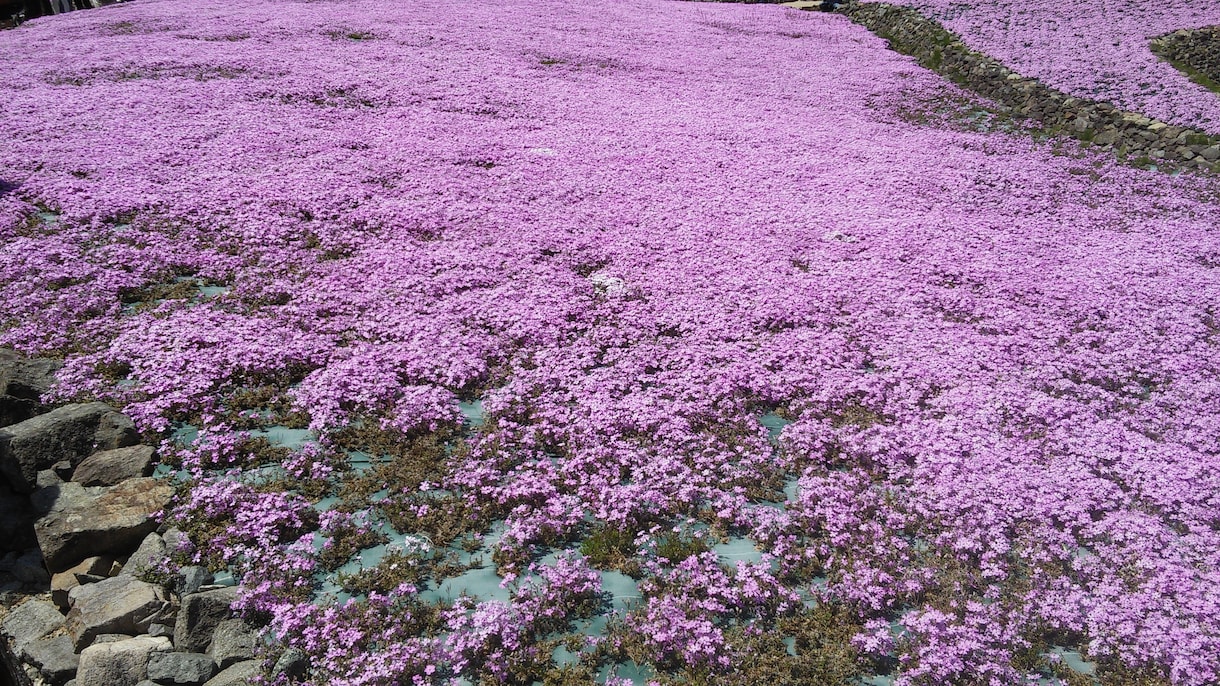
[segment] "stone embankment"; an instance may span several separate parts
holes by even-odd
[[[24,358],[0,349],[0,661],[17,686],[127,686],[178,685],[238,686],[260,670],[255,657],[257,631],[229,612],[237,589],[213,584],[212,575],[198,566],[173,570],[165,563],[181,534],[158,524],[175,491],[168,481],[151,477],[157,451],[142,443],[130,419],[103,403],[73,404],[52,408],[40,404],[59,366],[53,360]]]
[[[882,3],[849,2],[834,9],[888,41],[892,49],[914,57],[921,65],[933,70],[965,88],[997,102],[1012,116],[1037,120],[1047,131],[1068,135],[1138,164],[1155,164],[1160,168],[1220,169],[1220,137],[1187,127],[1174,125],[1119,108],[1109,103],[1071,96],[1011,70],[995,59],[970,49],[955,35],[914,9]],[[1217,58],[1215,43],[1209,48],[1197,47],[1204,42],[1200,39],[1192,42],[1182,40],[1180,49],[1200,64],[1212,64],[1202,57]]]

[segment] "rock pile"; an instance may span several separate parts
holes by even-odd
[[[914,9],[881,3],[861,3],[852,1],[837,9],[850,19],[888,40],[894,50],[914,57],[923,65],[967,88],[999,103],[1015,116],[1033,119],[1052,132],[1066,134],[1142,164],[1154,163],[1158,166],[1220,170],[1220,137],[1189,128],[1151,119],[1135,112],[1124,111],[1109,103],[1074,97],[1010,70],[997,60],[970,49],[956,36]]]
[[[1169,61],[1206,87],[1220,92],[1220,26],[1210,26],[1196,29],[1184,29],[1153,39],[1149,48],[1157,55]]]
[[[255,657],[257,631],[229,612],[237,589],[213,584],[212,576],[200,568],[184,568],[171,576],[162,564],[179,531],[159,529],[158,520],[175,491],[169,483],[152,477],[156,449],[142,444],[131,420],[103,403],[72,404],[50,409],[39,400],[50,387],[59,365],[52,360],[28,359],[0,349],[0,556],[0,660],[19,686],[170,686],[243,684],[259,670]]]

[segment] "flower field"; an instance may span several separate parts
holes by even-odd
[[[1136,3],[1117,0],[1091,0],[1085,3],[1030,3],[1017,0],[992,0],[970,3],[947,0],[910,0],[897,3],[917,8],[959,35],[971,47],[997,58],[1018,72],[1076,96],[1108,101],[1121,107],[1176,124],[1199,126],[1212,133],[1220,132],[1220,97],[1200,84],[1192,82],[1166,62],[1158,60],[1149,49],[1151,39],[1178,30],[1220,24],[1220,5],[1206,0],[1169,0],[1153,3]]]
[[[231,571],[243,590],[237,609],[264,629],[269,662],[286,646],[305,654],[309,670],[272,681],[320,684],[1067,684],[1204,686],[1220,682],[1220,252],[1220,183],[1213,174],[1170,175],[1117,165],[1112,158],[992,125],[989,108],[839,15],[768,6],[638,0],[457,2],[142,0],[30,22],[0,38],[0,347],[65,358],[55,396],[110,401],[161,443],[161,474],[179,486],[170,522],[190,535],[173,560]],[[1220,132],[1220,100],[1146,53],[1145,36],[1220,19],[1202,0],[1142,8],[1094,0],[1069,7],[928,4],[972,45],[1056,86]]]

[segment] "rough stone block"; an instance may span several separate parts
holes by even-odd
[[[86,486],[112,486],[127,480],[151,475],[153,468],[152,462],[155,456],[155,448],[144,445],[133,446],[98,452],[86,457],[75,469],[70,479]]]
[[[163,637],[140,636],[123,640],[92,645],[82,651],[76,679],[78,686],[134,686],[147,679],[148,664],[151,654],[170,650],[171,644],[169,640]]]
[[[144,634],[152,623],[163,621],[174,610],[161,587],[146,583],[129,576],[119,576],[92,584],[79,586],[69,593],[71,609],[67,616],[66,627],[77,649],[82,649],[91,644],[99,635],[112,633],[127,634]]]
[[[51,468],[56,462],[66,459],[76,464],[95,451],[100,425],[104,416],[118,413],[103,403],[92,403],[67,405],[0,430],[0,472],[8,479],[15,491],[28,494],[34,490],[38,471]],[[103,439],[112,440],[111,435],[104,435]]]
[[[36,521],[34,529],[48,567],[52,572],[65,570],[86,557],[98,555],[124,555],[134,550],[158,526],[153,516],[161,512],[173,495],[173,486],[152,478],[139,478],[126,481],[114,487],[86,487],[71,483],[36,493],[31,499],[47,512]]]
[[[202,684],[216,674],[216,666],[212,658],[206,654],[174,652],[151,655],[148,667],[148,678],[158,684],[180,686]]]
[[[208,651],[214,631],[219,624],[230,617],[230,605],[237,599],[237,589],[230,587],[183,596],[175,627],[174,642],[177,650],[203,653]]]

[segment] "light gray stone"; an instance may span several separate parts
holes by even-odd
[[[1213,145],[1202,150],[1199,154],[1203,159],[1212,162],[1220,160],[1220,145]]]
[[[180,686],[201,684],[211,678],[216,672],[216,666],[211,656],[197,653],[174,652],[151,655],[148,667],[148,678],[158,684]]]
[[[257,661],[248,661],[235,664],[222,671],[203,685],[205,686],[250,686],[259,672],[259,667]]]
[[[258,638],[257,631],[243,620],[234,618],[220,622],[215,628],[209,652],[220,668],[224,669],[238,662],[255,659]]]
[[[143,445],[132,446],[97,452],[85,458],[75,469],[70,479],[86,486],[111,486],[132,478],[148,476],[152,473],[155,451],[154,447]]]
[[[82,650],[76,679],[79,686],[133,686],[147,679],[148,662],[151,654],[166,651],[171,648],[170,640],[162,637],[139,636],[131,639],[92,645]]]
[[[147,634],[155,637],[160,636],[164,636],[172,639],[173,635],[173,625],[158,623],[152,623],[149,627]]]
[[[41,599],[31,599],[12,609],[0,621],[0,631],[9,641],[15,653],[21,654],[27,646],[53,632],[64,624],[64,617],[52,603]]]
[[[164,618],[172,613],[173,609],[162,587],[143,582],[130,576],[117,576],[97,583],[79,586],[69,592],[71,609],[67,616],[66,627],[77,649],[81,650],[92,643],[99,635],[109,633],[144,634],[152,623],[163,622]]]
[[[230,605],[237,599],[237,589],[230,587],[183,596],[175,627],[174,644],[177,650],[189,652],[207,652],[215,629],[221,622],[230,617]]]
[[[136,549],[146,536],[158,527],[153,517],[162,511],[173,495],[173,486],[154,478],[136,478],[112,487],[84,487],[73,482],[35,493],[31,500],[46,513],[36,521],[34,529],[49,570],[56,572],[69,568],[85,558],[98,555],[124,555]]]

